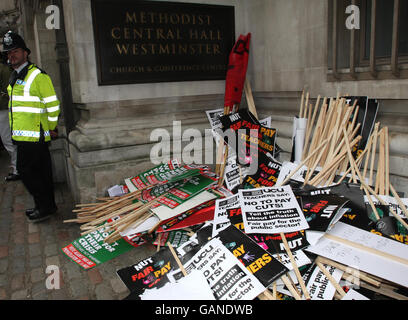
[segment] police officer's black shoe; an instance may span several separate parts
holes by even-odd
[[[43,221],[48,219],[54,214],[50,212],[42,213],[37,209],[35,209],[31,214],[26,217],[28,217],[28,221],[31,222],[35,223]]]
[[[35,212],[36,208],[30,208],[26,210],[25,213],[27,217],[31,215]]]
[[[12,173],[9,173],[9,175],[5,177],[5,180],[8,181],[15,181],[20,180],[20,175]]]

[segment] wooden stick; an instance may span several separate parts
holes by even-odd
[[[293,175],[311,158],[319,149],[320,148],[326,143],[327,143],[328,139],[326,139],[310,154],[309,155],[309,156],[301,162],[300,163],[284,180],[281,185],[283,185],[288,182]]]
[[[358,169],[353,159],[352,158],[350,162],[353,167],[354,165],[354,169],[358,175],[360,179],[361,184],[373,195],[374,195],[377,200],[382,204],[388,206],[388,204],[382,199],[378,196],[376,192],[363,181],[362,178],[361,174]],[[389,207],[389,211],[408,231],[408,224],[396,213],[394,211],[391,207]]]
[[[137,227],[150,218],[155,215],[151,212],[146,212],[137,217],[133,217],[135,218],[131,220],[127,224],[119,226],[117,229],[119,232],[123,232],[128,229]]]
[[[314,185],[320,181],[323,175],[326,175],[328,170],[332,169],[338,162],[342,160],[342,158],[346,156],[346,150],[342,150],[329,164],[325,165],[320,173],[313,178],[310,182],[311,185]],[[361,136],[357,136],[350,144],[350,145],[354,145],[356,143],[361,140]]]
[[[373,135],[370,135],[369,141],[368,142],[364,151],[365,152],[367,153],[366,156],[363,172],[363,178],[365,178],[367,173],[368,165],[369,160],[372,147],[373,139]]]
[[[85,225],[83,226],[98,225],[103,222],[110,218],[121,215],[122,214],[128,212],[132,210],[139,209],[142,207],[141,203],[138,203],[140,202],[129,205],[128,205],[118,210],[116,210],[105,216],[103,216],[93,220]]]
[[[378,194],[385,195],[385,178],[384,180],[385,172],[384,173],[385,165],[385,153],[384,128],[380,131],[380,156],[379,154],[380,159],[379,164],[377,170],[377,179],[379,180],[378,189]],[[376,191],[377,193],[377,189],[376,187]]]
[[[163,233],[159,233],[157,241],[158,241],[157,246],[156,252],[158,252],[160,249],[161,245],[160,245],[162,234]]]
[[[289,290],[293,297],[297,300],[302,300],[301,296],[299,294],[294,288],[292,284],[289,280],[286,275],[283,275],[281,278],[284,283]]]
[[[370,166],[369,185],[373,185],[373,177],[374,163],[376,154],[377,144],[378,131],[379,127],[379,123],[376,123],[375,126],[373,134],[373,138],[372,153],[371,161]]]
[[[273,289],[272,293],[273,293],[274,300],[277,300],[277,287],[276,280],[273,284]]]
[[[337,236],[330,234],[326,233],[323,237],[327,238],[327,239],[342,243],[347,245],[358,249],[390,260],[407,265],[408,265],[408,260],[391,254],[386,252],[381,251],[376,249],[365,246],[359,243],[353,242],[349,240],[341,238]]]
[[[363,187],[364,193],[365,191],[366,196],[368,199],[370,205],[377,220],[380,220],[380,217],[376,208],[371,198],[371,196],[368,191],[367,188]]]
[[[388,203],[387,203],[377,195],[377,193],[369,186],[363,181],[361,181],[361,182],[366,189],[382,204],[386,206],[388,206]],[[389,208],[389,212],[405,227],[408,231],[408,225],[394,210],[390,207]],[[358,169],[358,167],[357,169],[353,160],[352,166],[353,164],[355,167],[355,169],[361,180],[361,175]]]
[[[327,111],[328,105],[326,104],[325,103],[320,111],[318,119],[316,123],[315,130],[314,129],[311,145],[309,149],[308,154],[304,156],[306,157],[309,155],[311,150],[314,150],[321,139],[321,135],[323,130],[324,122]],[[314,163],[315,161],[315,157],[312,157],[309,161],[310,163]],[[308,164],[308,167],[310,167],[310,164]]]
[[[304,97],[304,90],[302,91],[301,102],[299,116],[299,118],[302,118],[303,113]]]
[[[222,163],[224,151],[224,147],[227,148],[227,145],[221,137],[220,139],[217,151],[216,162],[215,172],[219,177],[220,175],[220,170]],[[229,113],[232,108],[233,107],[225,106],[224,105],[224,110],[223,114],[225,115],[229,114]]]
[[[228,156],[228,150],[229,152],[228,146],[227,146],[224,153],[223,163],[221,165],[220,169],[220,173],[218,182],[218,186],[221,187],[223,184],[224,180],[224,176],[226,164]]]
[[[307,289],[299,270],[292,253],[290,249],[286,238],[284,233],[282,232],[281,231],[280,235],[286,251],[289,257],[296,276],[303,292],[306,299],[307,300],[311,300],[310,295]]]
[[[360,282],[361,283],[359,278],[350,273],[344,272],[342,276],[342,280],[343,279],[349,282],[358,286],[360,286]]]
[[[398,194],[392,184],[390,184],[390,188],[391,192],[396,200],[399,206],[405,215],[407,219],[408,217],[408,210],[400,198]]]
[[[172,254],[178,265],[184,276],[187,276],[187,273],[181,262],[174,249],[170,242],[167,242],[167,244]]]
[[[84,207],[91,207],[102,204],[100,203],[87,203],[83,204],[77,204],[74,206],[78,207],[82,207],[80,208],[85,209]],[[90,209],[92,208],[88,208]]]
[[[341,178],[337,183],[341,183],[347,175],[351,172],[352,168],[350,165],[349,167],[343,174]],[[356,162],[358,166],[361,162],[364,156],[367,151],[367,149],[365,149],[358,157],[356,161]],[[349,162],[346,163],[349,164]],[[351,182],[351,181],[352,180],[348,181]]]
[[[351,151],[350,144],[349,146],[348,140],[347,133],[344,127],[343,128],[344,138],[346,146],[347,154],[349,158],[350,163],[354,162],[353,161],[353,157]],[[351,173],[352,171],[353,182],[356,183],[357,183],[357,179],[355,171],[352,165],[351,169],[352,167]]]
[[[276,300],[269,290],[267,288],[264,292],[257,296],[261,300]]]
[[[248,106],[248,110],[257,118],[255,119],[259,119],[257,113],[253,97],[252,92],[251,86],[249,81],[247,77],[245,80],[244,87],[245,94]]]
[[[298,295],[300,299],[299,300],[301,299],[301,294],[298,290],[289,274],[289,272],[287,276],[285,276],[287,281],[291,284],[292,288],[296,293],[297,297]],[[273,245],[275,249],[278,260],[281,264],[284,264],[281,257],[279,253],[279,251],[275,242],[272,242]],[[283,281],[283,277],[282,275],[282,279]]]
[[[308,91],[306,95],[305,103],[304,114],[303,112],[302,118],[305,118],[306,116],[307,109],[309,105],[309,100],[310,94]]]
[[[162,221],[159,221],[158,223],[151,228],[148,232],[148,234],[151,234],[152,233],[158,228]]]
[[[309,142],[312,129],[314,123],[318,108],[321,96],[319,95],[316,102],[314,109],[312,118],[310,120],[310,115],[308,118],[307,126],[306,131],[305,142],[303,150],[302,159],[303,160],[307,153],[308,148],[309,146]]]
[[[341,295],[342,299],[346,294],[346,293],[339,284],[334,278],[327,270],[322,263],[321,263],[317,261],[316,264],[319,268],[329,280],[335,288],[337,292]]]
[[[385,147],[384,145],[385,152],[385,195],[387,195],[387,197],[390,193],[390,185],[389,176],[390,172],[389,163],[389,134],[388,127],[385,127],[384,136]]]
[[[324,264],[330,265],[337,268],[341,270],[352,274],[356,277],[360,279],[377,287],[380,287],[381,283],[381,282],[374,279],[364,272],[348,266],[339,263],[330,259],[320,256],[316,257],[316,261],[318,261]]]
[[[361,283],[361,287],[376,292],[385,296],[387,296],[393,298],[397,300],[408,300],[408,297],[405,296],[391,290],[382,288],[377,288],[372,286],[368,284]]]

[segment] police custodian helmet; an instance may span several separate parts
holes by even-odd
[[[8,31],[4,36],[2,41],[3,47],[3,52],[6,53],[11,50],[18,48],[22,48],[23,50],[27,51],[28,55],[32,52],[28,49],[22,37],[16,33],[11,31]]]

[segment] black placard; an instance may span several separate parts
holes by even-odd
[[[235,40],[234,6],[209,5],[173,2],[116,0],[92,0],[92,13],[99,85],[206,80],[221,80],[225,79],[229,55]]]

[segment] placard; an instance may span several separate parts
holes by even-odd
[[[244,266],[222,243],[219,239],[215,238],[207,243],[186,263],[184,263],[184,268],[188,274],[193,270],[201,271],[206,278],[210,286],[216,300],[253,300],[266,289],[259,281],[256,277],[251,274]],[[172,273],[169,277],[173,275]]]
[[[266,287],[272,284],[276,280],[290,270],[272,256],[273,255],[265,250],[249,237],[235,227],[231,225],[219,233],[218,237],[223,243],[233,254],[236,258],[240,260],[247,269]]]
[[[280,187],[263,188],[248,190],[239,190],[239,194],[243,217],[244,227],[246,233],[262,233],[267,234],[292,232],[307,229],[309,226],[290,186],[284,186]]]
[[[108,237],[112,231],[107,231],[105,227],[98,230],[80,237],[68,245],[61,249],[63,253],[73,261],[85,269],[89,269],[108,261],[128,251],[145,243],[144,239],[139,236],[141,235],[130,235],[120,239],[119,240],[109,244],[104,242],[104,239]]]

